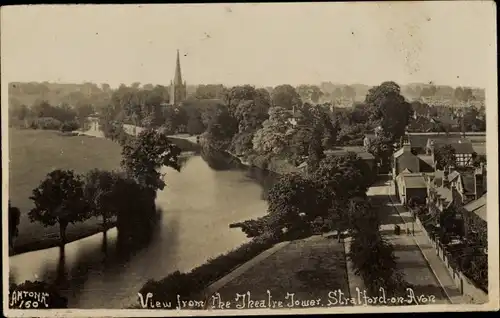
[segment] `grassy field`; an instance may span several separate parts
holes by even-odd
[[[286,298],[288,293],[294,293],[294,300],[312,300],[321,299],[321,303],[303,306],[303,304],[295,305],[294,308],[315,307],[327,306],[328,302],[328,292],[341,290],[346,297],[350,297],[348,285],[344,245],[333,239],[318,237],[313,237],[309,239],[294,241],[285,247],[254,266],[240,276],[234,279],[219,290],[222,299],[231,301],[231,308],[236,309],[235,305],[240,303],[235,301],[236,294],[243,294],[250,291],[252,300],[268,300],[267,289],[272,293],[273,300],[281,300],[287,309],[291,298]]]
[[[29,199],[33,189],[37,187],[47,174],[54,169],[71,169],[78,173],[84,173],[94,168],[110,170],[119,168],[121,156],[121,146],[109,140],[87,136],[62,136],[58,131],[24,130],[9,128],[9,196],[13,205],[21,209],[21,219],[19,227],[19,235],[15,243],[14,253],[20,253],[38,249],[50,247],[57,245],[59,238],[58,226],[43,227],[40,223],[31,223],[28,217],[28,213],[33,206],[33,202]],[[101,221],[95,217],[85,222],[75,225],[69,225],[67,231],[67,239],[71,241],[94,234],[99,231]]]

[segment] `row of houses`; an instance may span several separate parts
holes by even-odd
[[[405,143],[393,156],[393,177],[400,200],[404,205],[412,202],[430,205],[439,213],[444,213],[452,210],[456,218],[462,220],[465,227],[464,232],[469,234],[467,227],[471,225],[485,227],[487,222],[486,215],[487,170],[485,164],[481,164],[477,167],[472,165],[472,154],[477,153],[471,140],[447,138],[448,142],[455,149],[457,162],[456,167],[449,167],[443,170],[437,170],[433,152],[440,146],[446,144],[446,140],[440,139],[428,134],[425,143],[419,135],[417,144],[410,135]],[[475,140],[481,142],[480,137]]]

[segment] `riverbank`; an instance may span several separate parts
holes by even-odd
[[[11,254],[10,252],[8,256],[15,256],[17,255],[35,251],[52,248],[60,246],[60,240],[59,235],[54,235],[40,240],[34,241],[28,243],[17,245],[16,244]],[[82,227],[72,230],[69,226],[66,235],[66,244],[68,244],[112,229],[117,226],[115,222],[111,222],[103,229],[102,224],[96,226]]]
[[[37,187],[47,174],[55,169],[70,169],[79,174],[83,174],[95,168],[106,170],[115,170],[120,167],[121,153],[121,147],[113,141],[97,137],[62,134],[58,131],[23,129],[9,128],[9,199],[14,207],[18,207],[21,212],[18,228],[19,235],[15,238],[13,251],[13,255],[24,253],[41,249],[59,246],[59,225],[45,227],[40,223],[30,221],[28,214],[33,207],[33,202],[30,198],[33,189]],[[102,231],[101,220],[97,218],[92,218],[83,222],[69,225],[67,231],[68,240],[75,241],[93,235]]]

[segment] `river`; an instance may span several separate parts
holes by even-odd
[[[9,258],[11,272],[10,280],[20,284],[26,280],[43,280],[57,283],[63,295],[68,298],[68,308],[108,309],[123,308],[136,303],[138,291],[148,279],[158,280],[176,270],[186,272],[208,260],[237,247],[249,240],[239,229],[230,229],[228,224],[264,215],[267,208],[265,193],[276,177],[269,173],[255,168],[248,168],[228,159],[226,155],[219,153],[215,156],[208,156],[195,153],[184,156],[181,172],[165,167],[167,186],[163,191],[158,192],[157,205],[163,211],[159,227],[152,240],[148,245],[124,258],[116,250],[117,229],[109,230],[106,237],[101,233],[66,245],[64,255],[61,257],[59,248],[53,248],[17,255]]]

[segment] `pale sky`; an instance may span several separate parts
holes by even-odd
[[[493,2],[460,2],[376,3],[211,4],[181,5],[36,6],[2,7],[1,22],[2,76],[9,81],[40,81],[80,83],[86,81],[111,84],[114,88],[121,83],[129,84],[135,82],[167,85],[173,77],[176,49],[180,49],[183,78],[190,84],[220,83],[227,85],[250,84],[260,86],[275,86],[281,84],[318,84],[323,81],[348,84],[357,83],[375,85],[387,80],[393,80],[401,84],[432,81],[441,85],[486,87],[491,79],[496,51],[495,34],[495,8]]]

